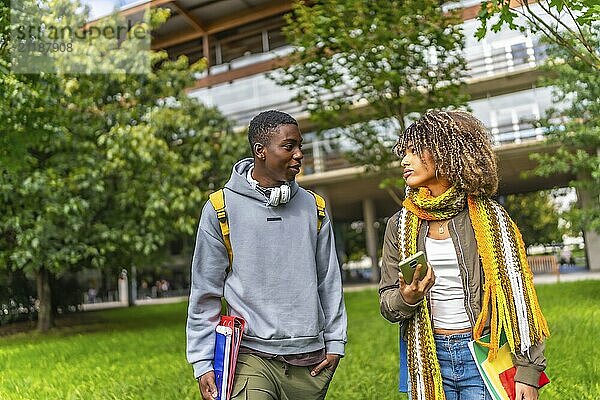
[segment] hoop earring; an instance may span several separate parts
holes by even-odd
[[[437,181],[439,181],[438,172],[437,168],[435,171],[435,177]]]

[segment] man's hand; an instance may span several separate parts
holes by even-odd
[[[201,376],[198,382],[200,393],[203,400],[214,400],[218,395],[218,391],[216,387],[214,371],[209,371]]]
[[[416,304],[424,298],[427,293],[435,283],[435,277],[432,266],[428,262],[428,269],[426,274],[422,280],[417,279],[419,278],[422,265],[418,264],[413,275],[413,281],[409,284],[406,283],[401,272],[398,273],[400,286],[399,288],[401,295],[405,302],[412,305]]]
[[[516,400],[538,400],[538,388],[519,382],[515,382]]]
[[[324,360],[315,367],[313,369],[311,372],[311,376],[317,376],[323,369],[327,368],[331,370],[333,372],[335,371],[339,363],[340,357],[340,355],[334,354],[327,354],[325,360]]]

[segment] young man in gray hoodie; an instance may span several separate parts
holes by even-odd
[[[209,201],[204,205],[197,234],[192,266],[192,280],[187,323],[187,358],[192,365],[203,400],[213,400],[217,395],[212,362],[215,342],[215,328],[219,322],[222,296],[227,301],[229,314],[245,318],[246,326],[237,363],[232,399],[265,400],[302,400],[323,399],[340,358],[344,355],[347,319],[344,304],[340,270],[336,255],[332,226],[326,214],[319,229],[315,197],[295,182],[303,158],[302,137],[295,119],[280,111],[265,111],[251,120],[248,133],[253,158],[243,159],[234,165],[231,177],[225,186],[224,193],[233,258],[230,272],[228,255],[214,208]]]

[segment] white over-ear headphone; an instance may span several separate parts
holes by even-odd
[[[280,204],[284,204],[289,202],[291,195],[291,189],[288,183],[284,183],[279,187],[267,188],[263,188],[259,186],[258,181],[252,178],[251,174],[253,167],[251,167],[246,176],[248,181],[251,185],[254,190],[257,186],[261,188],[261,190],[270,190],[270,195],[268,200],[267,205],[276,206]]]
[[[290,198],[291,191],[290,186],[286,183],[285,183],[279,187],[270,188],[271,192],[270,193],[270,197],[267,205],[276,206],[289,202]]]

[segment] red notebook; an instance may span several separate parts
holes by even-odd
[[[516,400],[516,394],[515,383],[514,378],[516,374],[516,367],[513,367],[507,370],[506,370],[499,375],[502,385],[505,389],[510,399],[511,400]],[[538,387],[540,388],[550,382],[546,374],[543,371],[538,382]]]

